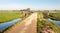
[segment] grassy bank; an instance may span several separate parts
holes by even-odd
[[[21,12],[19,11],[0,11],[0,23],[12,20],[17,18],[21,18],[22,16]]]
[[[49,21],[43,20],[42,21],[38,20],[37,30],[38,32],[39,33],[42,31],[41,28],[42,30],[42,26],[47,25],[47,26],[50,25],[49,27],[53,29],[52,30],[56,33],[60,33],[60,28],[55,24]],[[45,27],[44,26],[44,28],[45,28]]]
[[[40,17],[44,15],[41,13],[38,14],[38,18],[37,21],[38,19],[37,24],[37,32],[40,33],[42,32],[42,28],[44,25],[44,30],[46,26],[49,26],[50,29],[56,33],[60,33],[60,30],[59,26],[58,26],[54,23],[50,21],[46,20],[42,20],[45,18],[41,17],[43,18]],[[41,16],[41,14],[42,14],[42,15]],[[39,17],[39,15],[40,15],[40,16]]]

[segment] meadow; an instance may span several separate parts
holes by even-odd
[[[60,22],[60,12],[57,11],[56,13],[49,13],[49,18],[56,20],[59,20]]]
[[[22,17],[22,13],[19,11],[0,11],[0,23],[10,21],[17,18],[21,18]]]

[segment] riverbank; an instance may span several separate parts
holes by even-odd
[[[53,31],[53,32],[55,32],[55,33],[60,33],[60,28],[54,23],[50,21],[47,20],[38,21],[38,25],[37,25],[38,27],[37,28],[38,33],[42,32],[43,30],[49,30],[49,29],[52,29],[50,30],[51,32]],[[44,27],[44,26],[46,26]],[[44,29],[42,30],[42,29]],[[53,30],[51,31],[51,30]],[[46,28],[45,27],[46,27]],[[48,27],[48,28],[47,28]],[[46,31],[45,32],[46,32]]]
[[[44,20],[48,20],[54,23],[59,26],[60,26],[60,21],[56,20],[54,20],[49,18]]]
[[[52,33],[52,32],[56,33],[60,33],[60,27],[56,24],[48,20],[44,20],[44,18],[43,14],[42,13],[43,19],[41,21],[40,19],[42,18],[38,18],[37,29],[38,33],[44,33],[42,32],[46,33],[50,33],[48,32]],[[39,15],[40,15],[40,14],[39,13]]]

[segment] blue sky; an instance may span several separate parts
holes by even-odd
[[[37,9],[43,10],[47,10],[48,8],[48,10],[59,9],[60,11],[60,0],[0,0],[0,10],[11,10],[16,9],[14,10],[19,9],[21,9],[30,8],[34,10]]]

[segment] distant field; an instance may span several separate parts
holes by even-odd
[[[17,18],[21,18],[22,16],[21,12],[19,11],[0,11],[0,23],[12,20]]]
[[[50,13],[49,17],[50,15],[50,18],[57,20],[60,20],[60,12],[56,12],[58,13]]]

